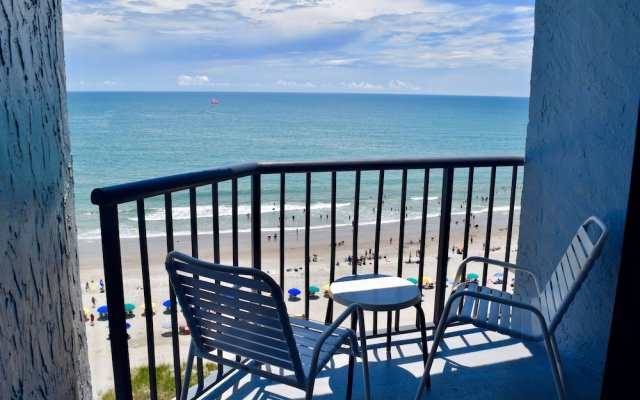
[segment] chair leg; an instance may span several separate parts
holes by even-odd
[[[180,400],[186,400],[188,394],[189,388],[189,383],[191,376],[192,369],[194,356],[194,346],[192,341],[190,345],[186,366],[184,379]]]
[[[353,375],[355,364],[355,356],[351,353],[349,357],[348,372],[348,378],[345,399],[350,400],[352,396],[353,379]],[[351,319],[351,327],[355,332],[357,321],[357,316],[354,314],[352,314]]]
[[[419,385],[415,400],[421,399],[424,387],[430,388],[430,370],[434,360],[439,344],[443,337],[448,321],[443,317],[448,315],[448,310],[445,306],[445,312],[436,329],[436,333],[435,333],[431,351],[429,352],[423,375],[423,376]]]
[[[423,363],[426,365],[428,357],[428,351],[426,335],[426,326],[424,312],[422,308],[420,303],[416,303],[415,307],[417,311],[417,315],[419,320],[419,328],[421,332],[421,336],[423,355]]]
[[[366,333],[364,323],[364,319],[362,310],[358,310],[358,321],[360,337],[360,349],[362,362],[363,376],[363,382],[365,393],[365,400],[370,400],[370,385],[368,365],[368,359],[366,339]],[[352,349],[357,348],[352,345]]]
[[[350,354],[349,358],[348,371],[348,378],[345,398],[348,400],[352,399],[353,378],[355,362],[355,356]]]
[[[315,376],[313,377],[309,377],[309,381],[308,385],[306,389],[305,396],[305,400],[312,400],[313,396],[313,393],[315,382],[316,377]]]
[[[560,399],[565,399],[565,391],[564,384],[560,362],[559,357],[557,350],[557,345],[554,338],[545,331],[544,336],[545,345],[550,363],[558,397]]]
[[[566,389],[563,371],[560,355],[556,340],[554,335],[550,335],[552,348],[554,352],[554,357],[556,358],[556,362],[558,366],[558,370],[561,384],[563,389],[563,392],[566,393]]]

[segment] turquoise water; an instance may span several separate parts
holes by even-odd
[[[99,238],[97,207],[90,203],[90,191],[97,187],[251,161],[370,159],[523,154],[528,116],[528,98],[351,94],[235,93],[97,93],[69,92],[69,118],[74,166],[76,208],[79,239]],[[287,177],[287,227],[293,229],[304,224],[304,176]],[[318,227],[328,223],[330,192],[329,174],[316,174],[312,186],[312,224]],[[378,175],[373,172],[362,174],[360,222],[370,223],[374,220]],[[353,174],[338,174],[338,224],[348,225],[353,212]],[[278,215],[279,181],[266,176],[263,180],[263,225],[275,228]],[[384,220],[398,220],[399,171],[385,174],[385,197]],[[409,174],[408,218],[419,218],[422,201],[422,174],[417,171]],[[163,234],[164,212],[161,199],[152,199],[145,204],[150,236]],[[120,206],[121,236],[136,236],[135,203]],[[188,200],[179,194],[175,200],[174,217],[177,231],[188,231]],[[210,194],[204,190],[198,192],[198,213],[200,230],[210,229],[211,207],[205,204]],[[222,230],[230,227],[230,185],[224,184],[220,186]],[[506,208],[510,169],[498,173],[497,210]],[[249,181],[240,180],[240,217],[249,212]],[[434,173],[429,194],[429,214],[436,215],[438,173]],[[476,182],[478,197],[487,196],[488,171],[478,171]],[[457,189],[454,195],[454,205],[461,202],[466,175],[456,177]],[[475,212],[486,211],[486,203],[475,201]],[[240,218],[241,229],[249,227],[246,218]],[[217,105],[210,104],[213,97],[219,101]]]

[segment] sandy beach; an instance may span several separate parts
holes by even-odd
[[[106,294],[100,292],[98,282],[104,278],[100,240],[79,240],[80,273],[83,290],[83,304],[96,319],[92,326],[87,318],[86,328],[94,398],[114,385],[107,320],[98,320],[97,307],[106,304]],[[132,366],[148,365],[148,351],[146,341],[146,326],[142,308],[144,302],[138,239],[123,239],[121,243],[123,267],[125,302],[134,304],[133,316],[126,321],[130,323],[129,357]],[[169,283],[164,267],[166,252],[166,238],[148,239],[152,302],[156,304],[153,320],[156,363],[173,363],[170,332],[162,327],[170,318],[162,303],[169,298]],[[304,230],[297,232],[289,229],[285,234],[285,292],[294,286],[304,292]],[[317,261],[310,262],[310,285],[321,287],[329,282],[330,266],[330,229],[312,229],[310,233],[310,253],[317,255]],[[398,244],[399,222],[381,224],[379,274],[398,275]],[[406,221],[401,277],[419,277],[416,252],[419,248],[420,220]],[[281,238],[273,238],[275,232],[263,232],[262,247],[262,269],[279,282],[279,251]],[[504,260],[507,234],[508,214],[498,211],[493,218],[489,257]],[[429,218],[427,222],[424,275],[435,279],[439,222],[438,218]],[[351,266],[344,259],[352,253],[352,228],[337,228],[336,241],[345,245],[336,246],[336,279],[351,274]],[[447,276],[452,279],[462,257],[455,249],[463,246],[464,221],[462,215],[452,220],[449,248],[454,247],[450,254]],[[486,214],[478,214],[472,221],[470,232],[473,242],[469,244],[468,255],[484,255],[484,244],[486,232]],[[359,228],[358,243],[359,255],[374,249],[375,225],[364,225]],[[310,319],[324,321],[327,299],[320,292],[319,296],[310,298]],[[239,233],[239,265],[251,266],[250,238],[248,233]],[[204,234],[199,237],[199,258],[213,260],[212,236]],[[220,240],[222,264],[232,264],[231,234],[222,234]],[[425,315],[428,322],[433,320],[434,290],[423,289]],[[191,254],[190,237],[175,237],[175,250]],[[288,312],[293,315],[304,314],[304,300],[297,301],[287,301]],[[519,214],[515,214],[510,260],[515,262]],[[415,324],[415,312],[408,310],[401,313],[401,325]],[[190,339],[189,335],[180,335],[181,359],[185,360]],[[373,273],[373,259],[368,259],[365,265],[358,267],[358,273]],[[482,274],[482,264],[471,264],[467,271]],[[372,313],[367,312],[365,316],[367,330],[372,328]],[[500,269],[489,266],[489,279]],[[337,304],[333,314],[341,312],[343,308]],[[85,283],[89,282],[89,291],[85,290]],[[91,299],[95,298],[95,309]]]

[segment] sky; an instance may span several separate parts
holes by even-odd
[[[529,97],[533,38],[534,0],[463,0],[457,1],[367,0],[62,0],[67,89],[71,91],[208,91],[392,93]]]

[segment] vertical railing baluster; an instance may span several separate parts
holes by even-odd
[[[239,265],[238,248],[239,244],[238,243],[238,183],[237,178],[233,178],[232,181],[232,265],[237,266]]]
[[[375,255],[374,262],[374,274],[379,274],[379,262],[380,240],[381,230],[382,208],[383,201],[384,195],[384,180],[385,170],[381,169],[379,173],[378,194],[376,206],[376,221],[375,236],[374,251]],[[373,331],[376,335],[378,331],[378,312],[374,312],[373,317]]]
[[[384,194],[384,179],[385,171],[380,169],[379,173],[378,194],[376,206],[376,214],[375,237],[374,250],[375,254],[374,265],[374,274],[378,274],[379,270],[379,257],[380,241],[381,227],[382,209],[382,205]]]
[[[145,318],[148,358],[150,399],[157,399],[156,367],[155,356],[153,321],[153,309],[152,304],[149,271],[148,248],[146,226],[146,220],[144,206],[144,198],[137,201],[137,212],[140,250],[143,291],[145,310]]]
[[[488,259],[490,250],[491,240],[491,234],[493,214],[493,209],[495,192],[496,168],[494,165],[491,170],[489,201],[487,216],[487,223],[485,241],[484,257]],[[488,264],[484,263],[483,265],[482,280],[482,286],[486,285],[487,279],[488,268]]]
[[[124,305],[124,296],[118,215],[117,206],[99,206],[102,245],[109,327],[109,332],[111,344],[112,363],[114,374],[114,386],[117,399],[132,399],[132,385],[131,380]]]
[[[428,198],[429,192],[430,170],[426,168],[424,172],[423,189],[423,196],[421,222],[421,230],[419,248],[419,260],[418,283],[419,287],[422,287],[424,275],[424,266],[426,246],[427,219],[428,211]]]
[[[261,262],[261,175],[257,173],[251,176],[251,225],[252,259],[253,268],[262,269]]]
[[[285,202],[286,188],[285,175],[284,173],[280,175],[280,232],[279,251],[280,251],[279,258],[279,275],[280,286],[284,291],[285,258],[285,225],[286,221],[285,214]]]
[[[173,366],[174,368],[174,377],[176,388],[176,398],[180,398],[181,390],[182,386],[181,381],[181,366],[177,327],[178,323],[176,297],[169,281],[169,288],[171,309],[170,312],[172,331]],[[172,215],[172,196],[170,192],[164,195],[165,211],[166,239],[166,245],[168,253],[174,250],[173,218]]]
[[[191,253],[194,258],[198,258],[198,232],[197,215],[197,211],[196,188],[189,188],[190,214],[190,227],[191,249]]]
[[[213,249],[214,263],[220,263],[220,233],[219,210],[219,195],[218,182],[212,184],[212,211]]]
[[[444,306],[446,290],[446,279],[448,260],[448,249],[450,232],[451,214],[454,168],[444,168],[443,173],[440,218],[439,237],[435,293],[434,316],[434,322],[437,323],[441,316]]]
[[[219,186],[218,182],[212,184],[211,202],[212,204],[212,225],[213,253],[214,263],[220,263],[220,235],[219,212]],[[216,381],[220,381],[223,376],[224,368],[217,368],[217,374]],[[217,350],[217,356],[222,358],[223,354],[222,350]]]
[[[335,280],[336,256],[336,218],[337,178],[337,174],[334,170],[331,175],[331,218],[330,237],[331,243],[330,247],[331,251],[330,258],[330,270],[329,285]],[[326,324],[330,324],[333,319],[333,301],[330,297],[328,300],[325,321]]]
[[[510,196],[509,211],[507,233],[507,237],[505,251],[505,262],[509,262],[510,260],[511,243],[512,239],[515,203],[518,167],[514,166],[512,170],[512,175]],[[507,290],[508,268],[504,268],[503,275],[502,290],[505,291]]]
[[[196,188],[190,188],[189,191],[190,227],[191,249],[192,256],[198,259],[198,235],[197,212],[197,207]],[[202,390],[204,387],[203,364],[202,358],[198,357],[196,358],[198,391]],[[193,277],[197,279],[196,275]]]
[[[468,174],[467,195],[466,200],[465,223],[463,245],[462,253],[463,252],[462,258],[465,259],[468,254],[469,241],[471,222],[471,211],[472,199],[474,176],[474,167],[470,167]],[[462,275],[466,277],[466,266],[462,270]]]
[[[309,294],[310,276],[309,278],[310,270],[310,230],[311,208],[311,173],[307,172],[306,175],[306,185],[305,214],[305,261],[304,265],[305,269],[304,276],[305,274],[305,286],[304,291],[305,295],[304,314],[305,319],[309,319]]]
[[[397,276],[402,278],[403,268],[403,255],[404,247],[405,225],[405,221],[407,213],[406,206],[407,177],[408,170],[403,168],[402,172],[401,195],[401,200],[400,209],[401,213],[400,216],[398,248],[398,261]],[[399,310],[395,312],[395,330],[398,331],[399,327],[400,312]]]
[[[359,211],[360,190],[361,170],[356,170],[355,184],[354,203],[354,216],[352,222],[353,234],[352,257],[352,275],[357,275],[358,255],[358,245]]]

